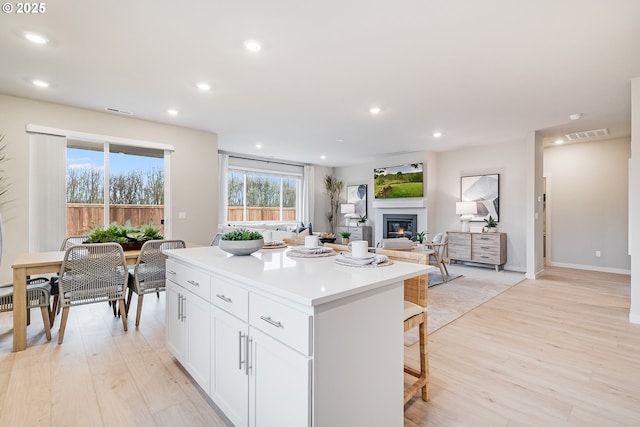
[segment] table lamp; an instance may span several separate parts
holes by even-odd
[[[469,222],[477,212],[477,203],[474,201],[466,201],[462,202],[456,202],[456,214],[460,215],[460,220],[462,221],[461,230],[463,232],[469,232],[470,230]]]
[[[348,228],[349,226],[349,219],[355,217],[355,204],[348,203],[346,204],[341,204],[341,213],[344,214],[345,220],[345,224]]]

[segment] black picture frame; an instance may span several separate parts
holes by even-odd
[[[355,209],[355,214],[359,217],[363,216],[367,217],[367,184],[361,184],[359,185],[347,185],[347,203],[354,205]]]
[[[460,190],[460,201],[473,201],[477,202],[477,209],[478,213],[474,215],[471,221],[483,221],[491,215],[498,223],[499,219],[499,174],[487,174],[483,175],[479,175],[465,176],[461,177]]]

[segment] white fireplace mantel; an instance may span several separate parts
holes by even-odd
[[[383,214],[393,213],[412,214],[417,214],[417,231],[428,231],[426,202],[425,198],[416,198],[415,199],[375,200],[372,205],[374,212],[374,239],[376,244],[382,240],[382,234]]]
[[[394,199],[374,200],[372,206],[374,208],[390,209],[397,208],[422,208],[426,207],[426,200],[423,198],[413,198],[411,199]]]

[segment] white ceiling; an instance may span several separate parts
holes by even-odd
[[[177,1],[155,0],[69,0],[45,2],[46,11],[40,15],[8,13],[0,15],[0,92],[102,111],[108,106],[132,112],[134,117],[218,133],[220,150],[301,162],[339,166],[366,161],[380,155],[428,150],[441,151],[477,145],[520,141],[533,130],[550,139],[571,132],[607,127],[613,136],[630,135],[630,79],[640,76],[640,0],[326,0],[315,2],[296,0]],[[22,37],[25,30],[48,36],[50,43],[43,46],[32,44]],[[265,47],[255,55],[243,48],[245,39],[259,39]],[[36,77],[51,82],[50,88],[39,89],[29,82]],[[203,94],[194,85],[201,80],[211,83],[212,91]],[[371,105],[381,106],[382,112],[374,117],[367,111]],[[580,121],[568,120],[571,113],[582,113]],[[179,109],[179,116],[168,116],[167,108]],[[439,140],[431,135],[437,129],[445,133]]]

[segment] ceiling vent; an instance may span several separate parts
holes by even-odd
[[[600,129],[592,130],[577,132],[564,135],[570,141],[579,140],[596,137],[600,137],[608,135],[608,128],[604,128]]]
[[[122,110],[116,108],[110,107],[106,107],[105,110],[109,112],[126,115],[132,115],[133,113],[128,111]]]

